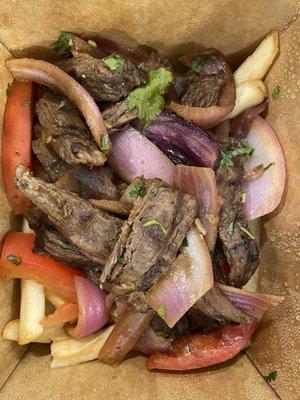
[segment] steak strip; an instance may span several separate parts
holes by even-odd
[[[15,185],[42,211],[47,214],[50,221],[59,232],[69,241],[80,249],[80,251],[93,261],[101,263],[108,258],[114,246],[121,229],[122,221],[119,219],[101,211],[92,206],[89,202],[68,191],[56,188],[54,185],[33,177],[21,164],[16,168],[15,177]]]
[[[179,248],[188,230],[194,222],[197,211],[197,203],[195,198],[178,191],[174,191],[168,187],[160,180],[153,180],[144,197],[140,197],[135,203],[128,219],[123,226],[121,234],[110,257],[105,266],[101,279],[105,287],[116,296],[128,296],[131,306],[137,310],[144,305],[143,292],[149,289],[158,279],[162,274],[166,273],[175,258]]]

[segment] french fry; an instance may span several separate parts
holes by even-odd
[[[267,96],[268,92],[266,87],[264,83],[260,80],[250,80],[252,81],[247,81],[241,84],[236,87],[236,99],[234,109],[227,115],[225,119],[230,119],[235,117],[244,111],[259,104],[263,102],[263,101]]]
[[[20,321],[18,343],[21,345],[23,345],[33,341],[42,334],[44,329],[40,322],[45,316],[45,300],[44,287],[41,285],[31,280],[21,280],[21,298],[20,317]]]
[[[62,298],[62,297],[57,294],[46,288],[45,289],[45,296],[46,300],[52,304],[56,309],[65,303],[66,303],[66,300]]]
[[[34,339],[33,342],[40,343],[51,343],[54,339],[54,341],[65,340],[69,338],[66,334],[62,326],[55,326],[53,327],[46,327],[41,335]],[[18,341],[19,333],[20,321],[18,318],[7,323],[4,328],[2,335],[3,339],[11,340],[14,341]]]
[[[51,364],[51,369],[58,368],[66,367],[71,365],[75,365],[92,360],[97,359],[100,351],[105,342],[112,330],[113,326],[107,328],[81,339],[73,339],[69,338],[58,342],[53,342],[51,345],[51,353],[53,357]]]
[[[234,77],[236,85],[239,85],[246,81],[251,80],[257,80],[261,79],[265,76],[273,62],[278,52],[278,46],[279,42],[278,33],[275,31],[269,34],[261,43],[254,52],[254,53],[247,58],[234,73]]]

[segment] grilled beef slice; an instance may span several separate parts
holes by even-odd
[[[108,129],[117,128],[127,124],[138,117],[138,110],[135,108],[131,109],[129,108],[126,99],[117,103],[108,106],[102,111],[102,115],[105,121],[105,123]]]
[[[111,69],[106,65],[104,60],[91,57],[77,57],[57,62],[57,66],[76,79],[92,96],[97,101],[104,101],[115,102],[128,95],[134,87],[138,86],[146,82],[146,73],[129,60],[125,59],[123,67],[121,71]]]
[[[55,182],[56,187],[68,190],[72,192],[77,193],[80,197],[90,199],[98,199],[117,200],[119,196],[118,190],[114,183],[111,180],[109,167],[104,166],[91,168],[84,165],[78,165],[72,167]]]
[[[87,201],[68,191],[56,188],[55,185],[47,183],[39,179],[34,178],[23,166],[19,165],[16,169],[15,176],[15,184],[42,212],[46,213],[50,221],[54,226],[66,239],[79,248],[80,251],[93,261],[102,263],[103,260],[108,258],[114,246],[121,229],[122,221],[105,213],[100,211],[94,207]]]
[[[54,151],[49,145],[45,144],[41,138],[37,138],[32,143],[32,149],[38,160],[42,165],[52,182],[60,178],[63,174],[67,172],[69,167],[64,162]]]
[[[193,305],[193,308],[197,309],[203,314],[221,323],[232,322],[251,322],[250,318],[238,308],[234,305],[231,302],[217,285],[215,284],[212,288]]]
[[[63,262],[81,270],[93,281],[98,285],[102,269],[102,265],[92,261],[81,252],[76,246],[71,243],[56,230],[45,213],[36,207],[34,206],[28,209],[25,216],[31,229],[35,231],[36,235],[35,240],[35,246],[33,250],[34,253],[49,255],[55,259]]]
[[[75,106],[66,98],[60,94],[56,94],[46,91],[36,104],[36,112],[40,123],[36,132],[43,142],[53,149],[64,162],[74,165],[79,164],[84,164],[92,166],[98,166],[103,164],[103,155],[94,142],[88,129]]]
[[[129,301],[132,307],[136,309],[143,308],[143,292],[147,290],[157,281],[160,276],[166,272],[175,258],[179,248],[188,230],[191,226],[196,216],[197,210],[197,203],[194,197],[172,190],[159,180],[153,180],[144,197],[139,197],[122,229],[121,234],[110,257],[105,266],[101,279],[107,289],[117,296],[130,296]]]
[[[244,213],[242,199],[243,191],[241,182],[244,170],[242,162],[235,158],[235,166],[224,166],[219,168],[217,172],[217,184],[219,193],[224,201],[220,211],[218,232],[223,246],[224,253],[230,267],[230,271],[228,276],[223,276],[222,282],[232,286],[240,287],[247,283],[258,267],[259,255],[258,247],[256,241],[248,236],[241,228],[249,230],[248,222]]]
[[[64,96],[61,94],[51,92],[47,89],[38,101],[37,101],[35,109],[40,123],[52,136],[58,136],[62,134],[78,132],[80,134],[88,135],[88,129],[77,108]]]

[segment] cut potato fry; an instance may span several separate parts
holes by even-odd
[[[69,338],[65,340],[57,342],[53,342],[51,345],[51,353],[53,357],[53,361],[51,363],[51,369],[65,367],[97,359],[100,351],[105,342],[112,330],[113,326],[107,328],[81,339],[73,339]]]
[[[33,340],[33,342],[40,343],[50,343],[53,341],[65,340],[69,338],[65,332],[62,326],[56,326],[54,327],[49,327],[45,328],[42,334]],[[3,339],[11,340],[14,341],[18,341],[19,334],[20,320],[16,318],[15,320],[8,322],[4,328],[2,335]]]
[[[265,76],[273,62],[277,54],[279,41],[278,32],[274,31],[269,34],[261,43],[257,48],[252,55],[247,58],[234,73],[234,77],[236,85],[239,85],[244,82],[250,80],[256,80],[261,79]]]
[[[46,300],[50,302],[56,309],[65,303],[66,303],[66,300],[64,299],[59,295],[46,288],[45,289],[45,296]]]
[[[41,285],[31,280],[21,280],[21,297],[20,318],[20,322],[18,344],[23,345],[33,341],[42,334],[44,329],[40,322],[45,316],[45,300],[44,287]]]
[[[235,117],[246,110],[259,104],[263,102],[263,100],[267,97],[268,93],[266,85],[260,80],[253,80],[251,81],[247,81],[241,84],[236,87],[236,99],[234,109],[227,115],[225,119],[230,119]]]

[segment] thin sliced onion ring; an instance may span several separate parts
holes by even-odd
[[[284,297],[280,296],[273,295],[261,293],[252,292],[230,286],[228,286],[221,284],[217,284],[220,288],[231,301],[236,306],[244,311],[248,314],[258,319],[262,318],[263,314],[273,306],[277,306],[279,304],[284,301]]]
[[[86,278],[79,276],[75,276],[74,280],[78,301],[79,311],[77,325],[74,327],[67,327],[67,333],[71,336],[78,339],[79,338],[84,337],[102,328],[108,322],[108,313],[106,305],[106,293]]]
[[[39,60],[23,58],[24,59],[18,59],[8,60],[5,65],[17,80],[28,80],[57,88],[73,102],[78,108],[84,117],[97,144],[100,145],[102,136],[107,134],[107,132],[101,113],[96,103],[90,95],[78,82],[56,66],[43,60]],[[103,155],[103,164],[106,160],[105,154]]]

